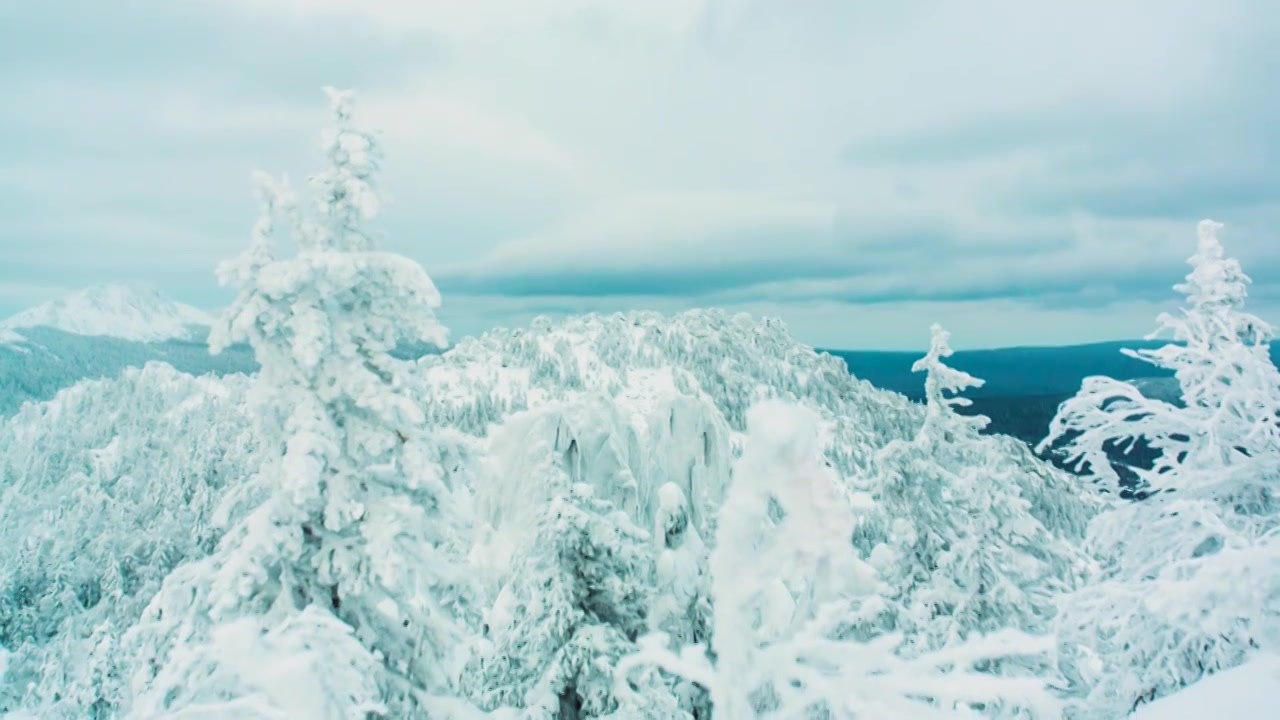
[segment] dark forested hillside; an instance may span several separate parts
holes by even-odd
[[[1164,343],[1156,341],[1130,341],[1059,347],[1026,347],[957,352],[948,360],[950,364],[986,381],[983,386],[966,392],[973,405],[961,409],[962,413],[986,415],[991,421],[985,432],[1010,435],[1033,446],[1046,436],[1049,424],[1062,402],[1074,395],[1085,377],[1100,375],[1129,379],[1139,384],[1147,395],[1157,396],[1174,390],[1171,373],[1122,354],[1121,348],[1156,348]],[[916,401],[923,400],[922,377],[910,370],[919,353],[879,351],[825,351],[844,360],[852,374],[879,387],[901,393]],[[1142,466],[1150,462],[1150,453],[1140,445],[1131,452],[1123,455],[1117,451],[1114,457],[1123,464]],[[1065,468],[1060,457],[1047,456],[1048,461]]]
[[[1014,436],[1031,443],[1041,440],[1060,403],[1075,394],[1084,378],[1097,375],[1140,381],[1148,394],[1159,393],[1161,382],[1172,376],[1168,372],[1122,354],[1122,348],[1150,348],[1164,345],[1161,341],[1138,340],[1058,347],[1023,347],[955,352],[948,360],[949,364],[984,380],[984,386],[965,392],[974,404],[966,410],[991,417],[990,431]],[[825,350],[830,354],[843,359],[852,374],[879,387],[901,393],[914,400],[921,399],[923,392],[922,376],[910,371],[918,352]],[[1272,347],[1272,358],[1280,357],[1280,351]]]
[[[85,379],[113,377],[128,367],[141,367],[149,362],[164,362],[183,372],[198,375],[211,373],[219,375],[238,372],[249,373],[256,370],[257,365],[248,346],[235,346],[216,356],[211,355],[203,338],[157,342],[140,342],[105,336],[86,336],[43,327],[24,330],[25,342],[0,344],[0,417],[14,413],[24,402],[50,399],[60,390]]]

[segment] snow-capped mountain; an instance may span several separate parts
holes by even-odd
[[[198,328],[208,327],[212,322],[211,316],[197,308],[173,301],[149,287],[124,284],[109,284],[84,289],[67,296],[18,313],[0,323],[0,342],[13,342],[23,337],[25,328],[49,327],[85,336],[106,336],[140,342],[156,342],[174,339],[190,339],[199,335]]]

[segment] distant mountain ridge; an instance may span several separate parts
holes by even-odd
[[[1033,445],[1043,438],[1060,404],[1078,391],[1084,378],[1099,375],[1130,381],[1146,395],[1175,403],[1180,402],[1180,391],[1172,373],[1123,354],[1122,349],[1157,348],[1167,343],[1161,340],[1131,340],[1053,347],[1027,347],[958,351],[948,359],[948,364],[986,381],[983,387],[969,390],[964,394],[974,402],[961,412],[984,415],[991,419],[988,432],[1010,435]],[[853,375],[878,387],[900,393],[918,402],[923,396],[923,376],[910,370],[921,353],[898,351],[869,351],[825,350],[844,360]],[[1280,365],[1280,349],[1272,346],[1272,356]]]
[[[49,400],[59,391],[83,380],[115,377],[128,367],[140,368],[151,362],[162,362],[191,375],[250,373],[258,368],[248,347],[231,347],[218,357],[210,355],[206,340],[214,318],[203,310],[170,299],[153,288],[137,284],[115,283],[90,287],[14,314],[0,323],[0,418],[16,412],[25,402]]]
[[[51,301],[20,312],[0,322],[0,342],[16,342],[34,328],[51,328],[78,335],[110,337],[137,342],[161,342],[169,340],[190,340],[205,334],[213,319],[211,315],[192,306],[177,302],[144,285],[113,283],[84,289],[57,300]]]
[[[85,380],[116,377],[128,368],[141,368],[152,362],[166,363],[181,372],[196,376],[211,374],[219,376],[236,373],[251,374],[258,368],[251,349],[244,345],[231,346],[216,356],[210,354],[202,332],[189,339],[171,339],[155,342],[143,342],[102,335],[85,336],[50,327],[26,328],[18,341],[0,342],[0,418],[13,414],[27,401],[44,401],[53,398],[59,391]]]

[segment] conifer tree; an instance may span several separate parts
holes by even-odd
[[[561,423],[563,409],[553,406],[511,417],[497,436],[504,443],[524,445],[507,449],[521,458],[514,466],[523,469],[522,482],[536,489],[541,506],[531,513],[532,533],[515,552],[488,623],[488,648],[469,666],[465,685],[478,703],[487,709],[516,708],[519,717],[531,720],[585,720],[589,718],[676,720],[686,716],[669,684],[654,672],[646,676],[639,698],[619,698],[615,691],[614,663],[636,649],[635,640],[644,633],[654,594],[654,550],[652,538],[597,492],[598,479],[586,474],[577,439]]]
[[[353,94],[326,88],[336,126],[323,136],[328,166],[310,180],[314,204],[301,213],[285,188],[260,178],[258,187],[264,210],[247,253],[220,269],[223,281],[240,285],[240,293],[210,338],[214,349],[247,340],[262,367],[254,388],[261,436],[277,446],[257,476],[269,493],[267,501],[230,530],[211,559],[177,570],[167,581],[128,640],[143,660],[137,677],[138,713],[228,713],[253,702],[291,717],[362,718],[375,711],[402,718],[426,712],[443,718],[457,706],[451,697],[457,665],[452,655],[469,640],[457,617],[466,611],[466,574],[444,548],[464,529],[458,494],[440,463],[441,441],[423,431],[424,413],[405,392],[407,364],[390,354],[400,341],[445,343],[445,330],[434,316],[441,297],[423,268],[405,257],[376,250],[366,223],[379,211],[374,181],[382,157],[377,138],[353,126]],[[272,655],[281,663],[310,663],[329,701],[256,689],[244,663],[248,655],[227,655],[228,639],[265,634],[250,653]],[[269,242],[283,220],[299,248],[293,256],[277,258]]]
[[[710,643],[712,606],[710,596],[709,551],[695,525],[688,499],[678,485],[668,481],[658,491],[658,511],[655,518],[654,543],[657,553],[655,580],[656,591],[648,619],[648,627],[652,631],[665,633],[678,646]],[[711,709],[705,691],[684,679],[676,689],[682,706],[698,718],[710,718]]]
[[[715,546],[711,556],[714,660],[703,645],[688,645],[675,652],[667,648],[669,637],[659,632],[641,640],[641,651],[619,664],[620,693],[640,669],[656,666],[707,688],[715,716],[738,719],[823,717],[838,720],[890,717],[903,719],[957,717],[962,703],[999,702],[1039,712],[1041,718],[1057,717],[1056,708],[1037,679],[996,677],[971,671],[972,666],[1007,656],[1044,651],[1049,643],[1010,631],[977,637],[939,652],[900,654],[901,634],[887,633],[863,640],[839,639],[851,623],[860,623],[878,614],[887,602],[874,569],[857,556],[848,540],[855,522],[848,505],[842,502],[838,478],[824,461],[818,443],[818,416],[811,411],[778,400],[757,404],[747,415],[748,436],[727,497],[719,512]]]
[[[1244,308],[1250,281],[1237,260],[1227,257],[1217,235],[1223,225],[1206,219],[1199,224],[1197,252],[1188,261],[1193,270],[1174,289],[1185,296],[1185,307],[1176,313],[1162,313],[1157,319],[1158,327],[1147,339],[1168,335],[1172,342],[1154,350],[1124,350],[1127,355],[1175,373],[1182,400],[1180,405],[1145,397],[1133,384],[1104,377],[1086,377],[1078,394],[1063,404],[1040,448],[1047,449],[1069,439],[1060,452],[1101,483],[1103,489],[1118,493],[1120,480],[1105,451],[1114,444],[1128,445],[1141,439],[1159,454],[1152,469],[1135,469],[1144,491],[1176,490],[1182,496],[1210,497],[1266,512],[1277,499],[1268,479],[1280,469],[1280,377],[1268,351],[1274,328]]]
[[[954,408],[970,405],[969,399],[946,395],[982,385],[982,381],[943,362],[952,354],[947,331],[934,324],[929,352],[912,369],[925,374],[926,419],[912,440],[891,442],[878,455],[864,488],[880,501],[879,523],[885,540],[871,556],[896,599],[888,616],[892,628],[902,632],[922,650],[948,647],[970,636],[1012,627],[1031,633],[1047,633],[1055,613],[1054,596],[1079,584],[1089,564],[1080,549],[1054,535],[1032,515],[1030,502],[1022,496],[1023,467],[1007,462],[993,439],[978,434],[988,421],[984,416],[961,416]]]
[[[1244,309],[1249,281],[1237,260],[1227,257],[1216,234],[1223,226],[1207,219],[1199,224],[1198,250],[1188,261],[1192,269],[1175,289],[1186,297],[1180,312],[1162,314],[1152,338],[1168,333],[1173,342],[1154,350],[1125,351],[1129,355],[1173,372],[1181,392],[1180,404],[1146,397],[1133,384],[1104,377],[1087,377],[1077,395],[1063,403],[1041,448],[1057,447],[1106,494],[1112,505],[1089,525],[1088,549],[1102,560],[1103,578],[1066,599],[1058,633],[1074,648],[1073,679],[1089,717],[1108,718],[1194,682],[1206,674],[1238,664],[1260,648],[1276,650],[1280,637],[1280,379],[1268,351],[1273,328]],[[1141,501],[1120,498],[1121,478],[1108,456],[1108,449],[1128,447],[1141,439],[1159,455],[1151,468],[1136,468]]]

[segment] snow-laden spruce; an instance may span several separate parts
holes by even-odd
[[[660,681],[645,702],[621,709],[613,696],[612,669],[617,659],[632,649],[632,642],[644,629],[653,575],[653,551],[646,533],[606,499],[608,475],[574,479],[581,467],[580,454],[599,453],[602,448],[583,445],[568,430],[574,411],[583,422],[603,409],[593,404],[582,408],[552,406],[514,416],[493,434],[506,460],[495,466],[489,493],[516,489],[498,479],[517,479],[540,496],[521,508],[528,493],[510,494],[498,508],[490,497],[488,517],[514,550],[504,561],[507,570],[497,586],[496,603],[486,614],[486,647],[469,670],[470,690],[483,706],[520,708],[522,718],[632,717],[677,718],[676,699]],[[490,484],[482,474],[479,487]]]
[[[1011,627],[1034,633],[1047,634],[1056,613],[1055,598],[1083,583],[1091,562],[1068,538],[1057,536],[1038,519],[1023,491],[1043,481],[1003,455],[1001,443],[978,433],[989,419],[955,412],[971,401],[957,394],[984,382],[945,364],[952,352],[947,331],[934,324],[929,351],[912,369],[925,375],[926,416],[917,434],[910,440],[895,440],[879,451],[868,473],[854,483],[879,503],[858,533],[860,546],[870,546],[870,558],[895,601],[877,622],[881,628],[905,634],[908,652],[921,652],[953,646],[972,636]],[[1012,669],[1003,662],[992,668],[1027,674],[1031,669],[1015,663]],[[1073,499],[1059,508],[1068,513],[1080,512],[1080,501]],[[1078,496],[1083,489],[1060,477]]]
[[[619,663],[618,691],[626,698],[645,669],[656,666],[706,687],[716,716],[735,719],[825,717],[835,719],[960,717],[966,703],[998,703],[1032,709],[1039,718],[1056,717],[1056,705],[1038,680],[997,677],[969,670],[973,665],[1012,655],[1044,653],[1051,643],[1009,631],[977,639],[940,651],[906,658],[896,651],[903,637],[891,633],[865,642],[835,639],[841,629],[880,613],[887,603],[874,569],[858,557],[848,539],[856,523],[851,507],[843,501],[839,478],[824,461],[818,441],[819,417],[809,409],[769,400],[751,409],[744,453],[735,466],[734,479],[718,515],[716,546],[710,558],[714,660],[704,645],[688,645],[676,652],[666,648],[670,637],[659,632],[641,640],[642,650]]]
[[[125,371],[118,379],[87,381],[59,393],[51,402],[29,405],[0,425],[0,583],[0,645],[12,651],[6,682],[0,682],[0,711],[30,706],[43,718],[83,719],[110,711],[129,681],[115,662],[116,645],[173,568],[211,553],[222,534],[218,509],[235,510],[226,504],[234,489],[243,488],[262,455],[244,403],[248,383],[243,376],[195,378],[158,363]]]
[[[1063,404],[1042,447],[1061,442],[1066,455],[1080,463],[1113,504],[1089,527],[1089,548],[1102,561],[1105,577],[1064,600],[1059,633],[1075,651],[1073,679],[1082,698],[1081,717],[1115,718],[1138,703],[1171,693],[1208,673],[1238,665],[1258,650],[1280,646],[1280,375],[1269,357],[1270,326],[1244,309],[1249,280],[1236,260],[1227,258],[1217,237],[1220,224],[1206,220],[1199,225],[1199,244],[1185,282],[1174,287],[1187,299],[1181,312],[1161,315],[1155,337],[1170,332],[1172,343],[1155,350],[1127,351],[1129,355],[1173,371],[1181,393],[1181,404],[1146,397],[1129,383],[1102,377],[1086,378],[1078,395]],[[1107,445],[1132,443],[1140,437],[1159,453],[1153,468],[1134,470],[1149,499],[1137,502],[1119,499],[1120,477],[1105,455]]]
[[[408,366],[389,354],[400,340],[445,343],[445,330],[434,317],[441,298],[423,268],[401,256],[375,251],[364,224],[378,209],[372,181],[380,159],[376,138],[351,126],[351,94],[328,90],[337,128],[325,135],[329,168],[313,178],[314,212],[299,213],[286,189],[258,179],[264,211],[248,253],[222,269],[222,278],[240,285],[240,293],[210,338],[215,347],[242,340],[252,345],[262,368],[254,384],[252,402],[260,436],[272,448],[257,475],[270,497],[228,532],[211,558],[176,569],[125,641],[137,659],[132,714],[139,718],[181,713],[223,717],[363,718],[372,711],[403,717],[451,708],[457,651],[470,635],[457,618],[465,610],[467,574],[452,552],[465,519],[464,493],[441,461],[459,450],[426,429],[421,408],[403,389]],[[253,670],[255,663],[313,664],[321,683],[332,683],[325,698],[266,692]],[[277,260],[269,243],[282,219],[298,247],[298,254]],[[253,637],[255,625],[269,631],[251,655],[225,653],[233,637]],[[339,671],[363,666],[371,675]]]
[[[1102,449],[1107,441],[1133,442],[1142,437],[1160,456],[1152,469],[1135,471],[1146,491],[1177,490],[1182,496],[1211,497],[1263,512],[1272,498],[1270,483],[1280,463],[1280,429],[1276,415],[1280,399],[1280,377],[1268,351],[1275,330],[1262,319],[1244,310],[1250,280],[1236,259],[1226,257],[1217,234],[1223,226],[1208,220],[1200,222],[1198,250],[1188,261],[1192,268],[1184,283],[1174,286],[1187,300],[1181,312],[1160,314],[1150,340],[1168,335],[1172,343],[1154,350],[1123,350],[1125,354],[1175,373],[1183,406],[1145,397],[1130,384],[1104,377],[1086,378],[1079,393],[1062,407],[1041,447],[1050,447],[1060,438],[1072,436],[1062,452],[1115,491],[1121,482]]]
[[[656,621],[693,632],[699,610],[666,550],[692,549],[705,518],[695,517],[685,497],[718,498],[728,478],[728,429],[708,398],[679,393],[673,384],[650,377],[649,392],[633,396],[624,390],[616,397],[587,393],[512,416],[490,433],[489,457],[476,482],[476,508],[485,533],[474,552],[479,566],[489,572],[493,604],[486,614],[485,648],[470,668],[470,691],[485,707],[519,707],[527,718],[629,717],[678,718],[694,698],[677,699],[670,686],[655,675],[648,678],[644,700],[620,703],[614,694],[613,662],[636,649],[633,641]],[[636,523],[636,517],[648,517],[665,527],[658,539]]]
[[[654,543],[657,553],[653,599],[648,620],[650,630],[665,634],[677,647],[697,644],[708,645],[712,637],[712,608],[709,557],[709,549],[692,515],[691,506],[685,494],[676,483],[668,483],[659,489],[659,509],[654,525]],[[698,718],[711,717],[710,699],[704,688],[685,678],[676,678],[676,692],[682,707]],[[706,531],[715,532],[712,525]]]

